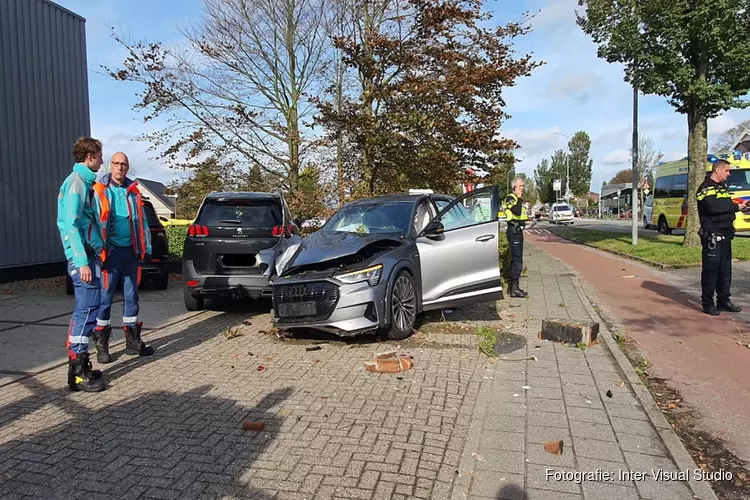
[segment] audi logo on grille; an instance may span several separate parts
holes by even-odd
[[[292,286],[287,289],[287,296],[292,297],[301,297],[305,295],[306,289],[304,285],[295,285],[297,286]]]

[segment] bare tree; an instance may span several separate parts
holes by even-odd
[[[663,158],[663,152],[655,150],[652,138],[647,136],[639,136],[638,143],[638,162],[639,182],[638,189],[640,193],[640,206],[642,211],[644,204],[644,195],[643,188],[646,182],[651,179],[655,169]],[[631,163],[632,163],[633,152],[631,147],[630,153]],[[653,186],[650,187],[653,191]]]
[[[113,32],[113,37],[128,49],[130,55],[119,70],[105,68],[114,79],[141,83],[146,87],[135,108],[150,111],[145,120],[164,115],[169,116],[169,126],[163,131],[145,136],[156,147],[167,146],[160,156],[172,166],[185,166],[185,159],[192,160],[208,153],[221,158],[238,160],[248,166],[257,166],[293,193],[296,189],[306,145],[302,120],[314,110],[308,96],[320,90],[319,77],[325,51],[330,42],[326,36],[324,20],[320,13],[326,9],[326,0],[204,0],[202,21],[182,31],[188,43],[184,51],[167,47],[160,43],[129,43]]]
[[[750,119],[749,119],[742,122],[723,133],[717,140],[713,146],[712,150],[718,154],[730,153],[730,149],[735,145],[735,142],[740,134],[747,130],[750,131]]]

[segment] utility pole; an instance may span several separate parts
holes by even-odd
[[[560,135],[566,138],[567,142],[566,143],[566,183],[565,202],[567,203],[569,202],[570,186],[569,179],[570,181],[569,162],[569,145],[570,139],[566,134],[560,133],[555,133],[556,135]]]
[[[638,219],[639,221],[638,210],[639,206],[638,199],[639,184],[638,167],[638,92],[637,87],[633,84],[633,126],[632,149],[633,186],[631,194],[632,218],[632,246],[638,246]]]

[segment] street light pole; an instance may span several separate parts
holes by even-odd
[[[565,200],[567,204],[569,201],[570,186],[569,182],[570,178],[569,165],[569,145],[570,139],[566,134],[560,133],[555,133],[556,135],[560,135],[566,138],[567,142],[566,143],[566,187]]]
[[[638,199],[639,182],[638,169],[638,92],[637,87],[633,84],[633,125],[632,148],[633,152],[632,157],[633,181],[633,187],[631,191],[632,239],[632,246],[638,246],[638,219],[639,221],[638,210],[639,206]]]

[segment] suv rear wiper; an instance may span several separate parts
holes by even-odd
[[[241,222],[241,220],[235,219],[227,219],[225,220],[221,220],[218,222],[223,223],[229,223],[240,224]]]

